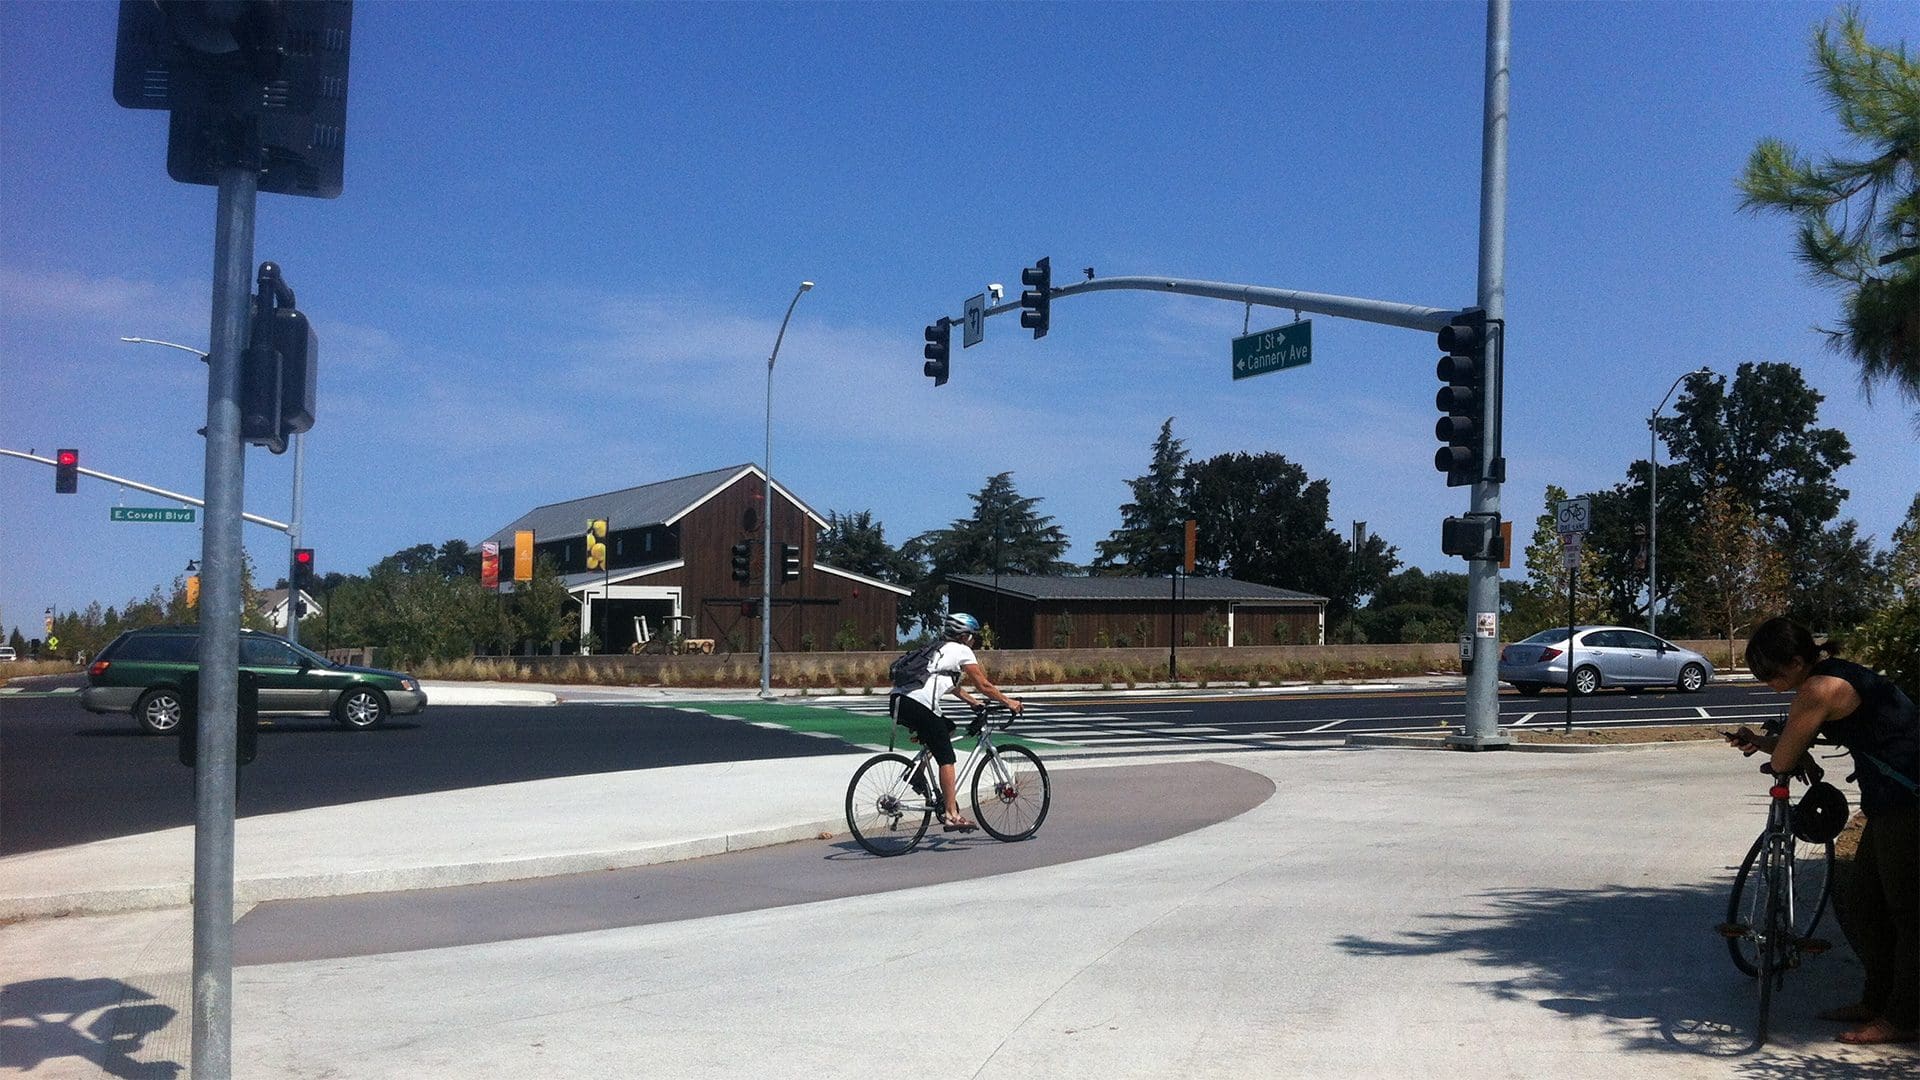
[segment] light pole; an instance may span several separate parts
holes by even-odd
[[[799,286],[784,316],[767,364],[764,490],[762,513],[763,529],[763,563],[761,607],[760,614],[762,624],[761,647],[761,683],[759,697],[766,700],[773,697],[770,686],[771,627],[773,486],[771,472],[771,419],[773,371],[785,330],[800,296],[815,286],[812,281],[802,281]]]
[[[1657,634],[1657,418],[1680,383],[1693,377],[1712,374],[1711,368],[1703,367],[1677,377],[1660,403],[1650,415],[1648,558],[1649,597],[1648,624],[1650,634]]]
[[[304,464],[304,433],[295,432],[293,436],[294,463],[291,516],[287,531],[290,546],[287,579],[289,585],[287,639],[297,644],[299,640],[300,599],[292,566],[293,552],[301,547],[302,487]],[[203,363],[209,361],[209,353],[189,346],[161,340],[131,336],[120,336],[122,342],[158,345],[192,353],[199,357]]]

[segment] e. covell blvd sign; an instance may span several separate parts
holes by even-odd
[[[196,519],[196,511],[191,508],[161,508],[113,507],[110,511],[110,521],[118,522],[193,523]]]
[[[1311,361],[1311,320],[1303,320],[1232,340],[1232,377],[1236,380],[1270,372],[1305,365]]]

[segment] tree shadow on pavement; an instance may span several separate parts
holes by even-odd
[[[1737,972],[1715,927],[1724,916],[1725,884],[1674,887],[1569,889],[1522,888],[1491,890],[1466,899],[1461,912],[1420,916],[1431,928],[1413,929],[1393,941],[1347,936],[1335,944],[1358,957],[1385,959],[1452,955],[1501,972],[1503,976],[1475,984],[1497,999],[1533,1003],[1569,1018],[1605,1022],[1630,1050],[1733,1059],[1733,1075],[1762,1080],[1772,1078],[1843,1077],[1873,1080],[1915,1076],[1916,1055],[1908,1047],[1848,1048],[1832,1040],[1841,1027],[1816,1019],[1816,1010],[1857,998],[1860,972],[1857,960],[1843,945],[1804,962],[1775,993],[1767,1046],[1756,1045],[1757,993],[1752,979]]]
[[[180,1063],[169,1061],[140,1062],[134,1058],[148,1037],[166,1028],[176,1016],[176,1009],[158,1002],[151,993],[119,980],[107,978],[78,979],[61,977],[30,980],[0,986],[0,1068],[29,1072],[45,1063],[71,1057],[90,1062],[111,1076],[136,1080],[170,1080],[185,1071]]]

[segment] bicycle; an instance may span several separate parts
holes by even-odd
[[[1757,980],[1759,996],[1756,1042],[1766,1042],[1772,997],[1788,970],[1798,967],[1803,956],[1817,955],[1829,949],[1829,943],[1813,936],[1829,904],[1835,844],[1818,844],[1799,839],[1794,833],[1787,775],[1773,774],[1766,763],[1761,768],[1772,776],[1767,823],[1750,848],[1734,879],[1725,922],[1719,927],[1736,968]],[[1798,774],[1808,784],[1818,783],[1824,771],[1809,759]]]
[[[924,748],[912,759],[893,751],[868,759],[854,773],[846,795],[846,818],[855,840],[867,851],[882,858],[904,854],[916,847],[946,802],[930,751]],[[978,739],[956,776],[956,783],[966,783],[969,777],[974,820],[989,835],[1002,842],[1020,842],[1035,836],[1050,810],[1050,779],[1039,757],[1023,745],[995,746],[991,732],[1011,727],[1013,715],[994,721],[993,716],[1005,709],[996,706],[981,710],[966,731]]]

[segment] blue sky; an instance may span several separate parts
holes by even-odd
[[[1165,417],[1194,454],[1277,450],[1331,483],[1335,528],[1364,519],[1413,566],[1460,569],[1438,551],[1440,519],[1467,506],[1434,470],[1432,336],[1316,316],[1312,365],[1233,383],[1228,362],[1244,309],[1215,301],[1115,291],[1061,301],[1041,342],[1000,316],[938,391],[920,374],[923,326],[1046,254],[1064,283],[1080,268],[1247,283],[1447,307],[1475,298],[1485,8],[1479,4],[459,4],[361,2],[355,12],[344,194],[337,200],[261,197],[255,259],[279,261],[321,337],[318,419],[307,445],[305,531],[322,571],[360,572],[397,548],[486,536],[534,506],[761,458],[766,357],[798,281],[819,283],[797,306],[775,371],[774,474],[818,510],[872,510],[895,543],[968,513],[968,495],[1003,470],[1067,531],[1079,562],[1109,533]],[[1793,263],[1788,222],[1738,213],[1734,180],[1759,137],[1845,152],[1808,76],[1808,38],[1831,4],[1520,4],[1513,11],[1505,514],[1530,522],[1548,482],[1583,491],[1613,484],[1647,451],[1646,417],[1680,372],[1768,359],[1799,364],[1855,450],[1844,510],[1883,546],[1915,492],[1920,469],[1908,415],[1890,395],[1863,402],[1851,367],[1812,331],[1838,309]],[[204,367],[182,352],[119,343],[128,334],[206,346],[215,192],[166,178],[164,113],[119,109],[110,97],[115,4],[0,1],[0,448],[80,447],[84,465],[197,495],[203,479]],[[0,624],[36,631],[40,609],[123,604],[174,578],[200,550],[197,526],[109,523],[109,507],[163,504],[89,479],[75,496],[54,496],[47,468],[0,457]],[[248,510],[286,519],[293,459],[248,451]],[[1862,8],[1877,41],[1914,37],[1912,7],[1870,2]],[[247,548],[269,583],[287,559],[282,535],[248,525]],[[1255,309],[1254,330],[1291,321],[1291,312]]]

